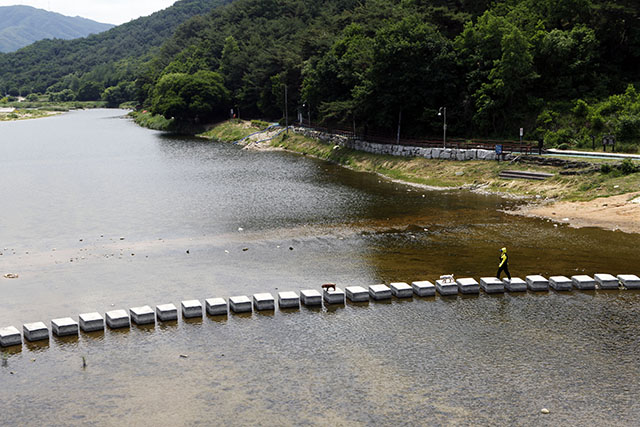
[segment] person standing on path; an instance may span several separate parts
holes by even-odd
[[[496,277],[500,280],[501,273],[504,272],[506,273],[508,279],[511,280],[511,276],[509,272],[508,265],[508,258],[506,246],[501,249],[499,261],[499,266]]]

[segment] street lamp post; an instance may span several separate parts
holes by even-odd
[[[439,111],[438,112],[438,116],[442,116],[443,118],[443,148],[446,148],[446,136],[447,126],[446,111],[447,111],[446,107],[440,107]]]

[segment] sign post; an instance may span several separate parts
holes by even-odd
[[[606,146],[611,144],[612,148],[612,152],[615,151],[615,145],[616,139],[614,135],[604,135],[602,141],[603,147],[603,151],[607,152],[606,151]]]

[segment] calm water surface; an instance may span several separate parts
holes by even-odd
[[[0,123],[0,273],[19,273],[16,280],[0,279],[0,326],[14,325],[95,311],[213,297],[314,288],[329,280],[345,286],[431,279],[445,273],[477,277],[495,274],[498,248],[509,246],[512,275],[639,272],[639,236],[596,229],[577,230],[538,220],[513,217],[499,212],[515,203],[493,196],[419,190],[288,153],[245,151],[234,145],[170,136],[137,127],[118,110],[92,110],[33,121]],[[640,292],[575,292],[419,299],[314,310],[310,309],[188,321],[52,340],[47,344],[28,344],[5,351],[6,366],[0,367],[0,411],[2,424],[224,424],[327,424],[348,425],[411,424],[634,425],[640,415],[639,342]],[[542,406],[551,409],[551,415],[540,415]],[[82,370],[82,355],[89,365]]]

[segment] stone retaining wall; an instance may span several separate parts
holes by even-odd
[[[311,129],[299,127],[295,127],[294,131],[307,137],[316,139],[328,144],[331,144],[356,150],[376,154],[409,157],[422,157],[430,159],[440,159],[464,161],[467,160],[496,160],[496,152],[491,150],[472,149],[432,148],[387,144],[374,143],[361,140],[354,140],[343,135],[331,134]],[[503,156],[503,160],[512,160],[512,155],[508,154]]]

